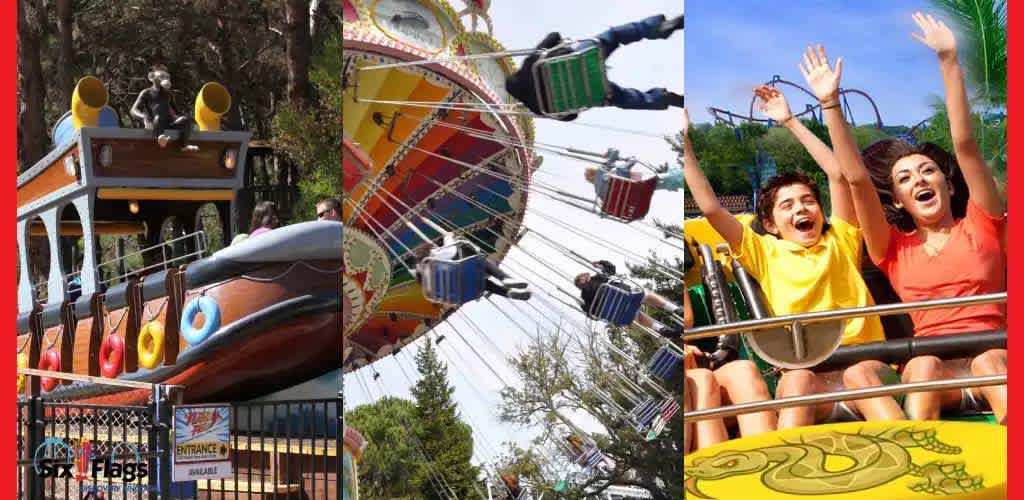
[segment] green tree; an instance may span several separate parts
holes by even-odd
[[[415,446],[415,438],[419,431],[416,422],[416,408],[413,402],[399,398],[385,397],[372,404],[360,406],[345,414],[345,425],[359,430],[369,444],[360,461],[359,468],[360,497],[365,500],[415,499],[420,497],[419,490],[413,483],[420,459]]]
[[[565,415],[584,413],[603,426],[603,431],[589,436],[616,466],[606,471],[597,471],[583,478],[557,473],[567,465],[551,454],[515,451],[504,456],[498,468],[507,467],[530,485],[536,494],[544,493],[561,498],[588,498],[599,494],[611,485],[631,485],[647,490],[655,500],[682,498],[682,428],[680,415],[676,415],[658,438],[648,441],[634,429],[620,410],[599,395],[598,391],[611,395],[618,406],[630,409],[634,405],[620,391],[623,377],[642,387],[641,368],[614,351],[625,352],[642,363],[653,355],[660,344],[646,333],[633,329],[610,328],[593,336],[580,336],[559,328],[538,334],[527,348],[508,361],[524,383],[502,390],[502,420],[521,425],[542,425],[545,429],[545,437],[555,440],[564,440],[564,432],[583,432],[566,424]],[[663,296],[680,300],[683,286],[657,270],[654,262],[682,272],[682,260],[677,258],[670,262],[651,255],[647,263],[628,268],[632,277]],[[678,373],[676,378],[661,384],[681,404],[682,373]],[[659,311],[650,311],[657,319]]]
[[[473,449],[472,429],[461,421],[456,404],[453,399],[454,389],[449,383],[446,365],[438,359],[437,353],[430,341],[424,341],[416,355],[416,364],[421,377],[410,390],[416,401],[416,432],[426,460],[418,464],[418,470],[414,482],[418,487],[422,498],[444,500],[450,497],[439,492],[436,477],[443,478],[444,486],[458,498],[478,496],[476,483],[479,475],[479,469],[471,464]]]
[[[295,210],[296,219],[314,219],[316,203],[325,198],[340,195],[341,185],[341,155],[342,133],[341,121],[342,97],[341,89],[342,61],[341,55],[342,43],[340,33],[334,32],[326,39],[322,51],[314,54],[313,67],[310,78],[317,91],[310,105],[290,103],[282,108],[274,120],[274,145],[276,149],[297,164],[302,165],[303,174],[299,183],[301,200]]]

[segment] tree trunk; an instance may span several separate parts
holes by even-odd
[[[19,0],[17,8],[18,60],[19,89],[22,97],[22,107],[19,111],[19,133],[21,141],[19,155],[19,171],[26,169],[43,157],[47,150],[48,142],[44,120],[45,88],[40,57],[40,37],[39,30],[42,29],[45,14],[38,0]],[[30,17],[33,23],[27,22]]]
[[[309,11],[310,5],[308,0],[284,0],[285,8],[285,42],[288,80],[287,85],[287,94],[289,103],[296,108],[304,107],[308,103],[309,89],[309,71],[311,44]]]
[[[72,0],[56,0],[56,7],[60,44],[60,58],[58,66],[58,84],[62,101],[62,107],[69,108],[73,91],[75,75],[73,37],[73,11]]]

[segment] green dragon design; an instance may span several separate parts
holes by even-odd
[[[854,434],[831,431],[804,435],[798,442],[743,451],[724,451],[714,456],[697,458],[683,470],[687,492],[694,497],[705,499],[712,498],[699,491],[697,480],[719,480],[739,475],[761,473],[761,482],[770,490],[793,495],[828,495],[868,490],[907,475],[922,479],[909,486],[912,491],[935,495],[948,495],[983,489],[982,477],[969,475],[962,463],[931,462],[920,466],[913,463],[908,449],[919,447],[929,451],[945,455],[961,454],[961,448],[943,443],[937,439],[935,430],[917,430],[901,427],[886,430],[878,434]],[[825,465],[827,456],[840,456],[852,460],[853,464],[838,471],[827,470]]]

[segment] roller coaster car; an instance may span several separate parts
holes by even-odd
[[[652,177],[642,180],[635,180],[609,174],[606,194],[602,202],[601,211],[603,215],[627,223],[642,219],[647,215],[658,181],[657,177]]]
[[[617,326],[628,326],[636,318],[645,295],[645,291],[637,285],[621,279],[612,279],[600,286],[595,295],[589,315],[594,318],[602,320]]]
[[[451,306],[457,306],[480,298],[484,293],[486,284],[485,257],[476,246],[464,241],[460,240],[451,244],[433,249],[427,257],[421,260],[416,269],[421,279],[424,296],[431,302]]]
[[[556,118],[574,114],[586,109],[605,105],[610,95],[610,86],[607,78],[604,55],[599,43],[591,44],[575,51],[573,47],[577,42],[572,40],[565,40],[554,47],[541,51],[532,69],[538,105],[543,115]]]

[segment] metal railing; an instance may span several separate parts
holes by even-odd
[[[885,316],[925,310],[1006,302],[1007,292],[1000,292],[975,296],[938,299],[914,302],[889,304],[804,313],[729,323],[689,329],[683,336],[684,341],[715,337],[726,334],[734,334],[785,326],[790,326],[796,323],[812,323],[871,316]]]
[[[885,386],[846,390],[737,404],[683,413],[684,422],[722,418],[756,412],[812,405],[822,403],[848,401],[916,392],[928,392],[975,387],[1006,385],[1007,375],[991,375],[889,385]],[[684,336],[685,341],[794,325],[871,316],[885,316],[925,310],[1007,302],[1007,291],[966,297],[959,297],[812,312],[736,322],[690,329]]]
[[[1003,385],[1008,381],[1005,374],[908,383],[866,388],[845,390],[826,393],[780,398],[700,410],[684,413],[684,422],[696,421],[728,417],[750,413],[813,405],[823,403],[847,401],[918,392],[927,392],[967,388]]]
[[[27,398],[17,402],[18,500],[105,498],[109,500],[148,499],[186,500],[214,498],[341,499],[342,461],[341,397],[322,399],[231,403],[230,440],[233,478],[172,483],[171,435],[174,431],[173,390],[181,387],[20,368],[17,373],[29,376],[43,376],[137,389],[151,389],[153,396],[147,405],[106,405],[44,400],[39,397]],[[132,480],[121,477],[92,477],[89,463],[96,458],[146,465],[147,473]],[[69,469],[69,474],[59,475],[60,469]]]

